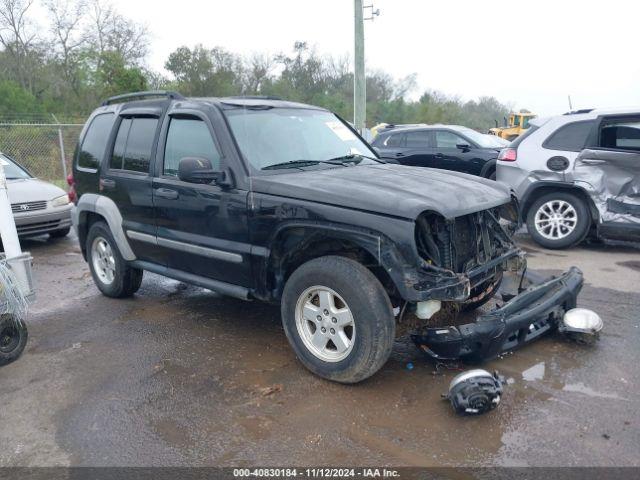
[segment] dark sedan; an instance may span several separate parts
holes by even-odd
[[[496,162],[498,154],[504,145],[500,143],[500,139],[480,133],[466,127],[451,125],[438,125],[426,126],[413,125],[409,126],[399,126],[385,129],[375,138],[372,144],[383,158],[394,160],[401,164],[411,166],[429,167],[463,172],[495,180]]]

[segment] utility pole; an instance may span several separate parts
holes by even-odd
[[[354,0],[354,99],[354,123],[356,130],[362,133],[365,129],[366,115],[366,87],[365,64],[364,39],[364,20],[373,20],[375,16],[379,16],[379,10],[374,10],[373,5],[363,6],[363,0]],[[370,17],[364,19],[364,9],[371,9]]]
[[[364,45],[364,25],[363,0],[354,0],[355,14],[354,16],[355,20],[354,31],[355,35],[354,56],[354,123],[356,131],[363,132],[365,127],[366,111],[366,87]]]

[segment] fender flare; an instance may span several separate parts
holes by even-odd
[[[92,212],[104,218],[116,243],[122,257],[127,261],[135,261],[136,257],[131,248],[126,237],[123,227],[123,220],[120,212],[116,204],[109,198],[101,195],[93,194],[84,194],[80,198],[75,208],[72,216],[75,230],[78,232],[81,226],[86,220],[86,212]]]
[[[302,251],[305,242],[314,243],[318,237],[327,236],[333,239],[347,241],[364,250],[386,271],[397,286],[402,286],[402,274],[410,265],[396,244],[389,239],[382,233],[364,228],[321,222],[295,220],[282,222],[269,238],[267,251],[270,252],[263,258],[259,275],[260,279],[259,284],[268,285],[268,291],[260,293],[271,299],[278,298],[284,286],[284,272],[281,265],[286,264],[287,259],[296,253]],[[304,230],[294,249],[287,248],[284,239],[286,235],[292,234],[294,229],[300,229]],[[268,277],[269,273],[275,274],[275,283],[271,284]]]

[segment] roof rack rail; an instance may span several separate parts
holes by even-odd
[[[142,99],[148,97],[166,97],[172,99],[177,99],[182,100],[186,98],[180,94],[176,92],[170,91],[159,90],[157,91],[144,91],[136,92],[114,96],[107,99],[102,102],[102,106],[106,106],[126,100],[135,99],[139,98]]]
[[[269,95],[237,95],[233,96],[230,96],[226,98],[242,99],[246,99],[267,100],[283,100],[281,97]]]

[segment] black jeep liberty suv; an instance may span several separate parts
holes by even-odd
[[[384,163],[350,125],[325,109],[265,97],[185,98],[174,92],[143,92],[110,98],[91,114],[80,136],[72,170],[76,202],[73,217],[82,251],[100,292],[111,297],[132,296],[140,286],[145,270],[238,298],[280,303],[284,330],[298,358],[311,371],[327,379],[347,383],[359,382],[377,372],[389,358],[398,326],[409,311],[419,319],[414,338],[425,351],[438,358],[486,358],[522,344],[557,326],[565,310],[573,308],[582,283],[582,273],[574,267],[561,276],[523,290],[503,304],[463,325],[435,326],[428,320],[446,305],[467,311],[486,303],[496,292],[506,269],[524,268],[524,258],[505,228],[505,220],[517,221],[517,206],[505,188],[490,180],[454,172]]]

